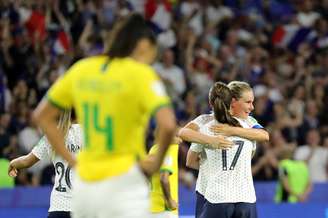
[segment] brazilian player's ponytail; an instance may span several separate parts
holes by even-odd
[[[144,18],[139,14],[133,13],[117,23],[114,27],[111,34],[108,44],[108,50],[107,54],[108,54],[110,58],[123,58],[129,56],[133,51],[136,47],[138,42],[142,39],[148,39],[152,44],[156,45],[156,38],[154,34],[150,28],[147,24]]]

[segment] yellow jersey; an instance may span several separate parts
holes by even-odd
[[[161,107],[170,105],[170,101],[166,93],[163,85],[159,78],[150,66],[138,62],[131,58],[117,58],[110,61],[107,56],[96,56],[81,60],[74,64],[50,89],[47,94],[47,98],[49,102],[58,107],[64,109],[74,108],[79,122],[83,127],[85,148],[77,157],[77,165],[76,169],[81,178],[88,181],[100,180],[110,177],[120,175],[128,171],[136,162],[145,156],[145,133],[149,119],[153,113]]]
[[[151,212],[156,213],[163,212],[168,210],[165,205],[165,200],[164,194],[162,190],[160,179],[160,172],[164,171],[168,171],[170,174],[169,178],[171,197],[178,203],[178,151],[179,147],[178,144],[171,144],[166,154],[162,165],[159,172],[155,173],[151,178]],[[158,149],[158,145],[155,145],[150,149],[149,154],[155,154]],[[178,210],[174,210],[173,213],[178,214]]]

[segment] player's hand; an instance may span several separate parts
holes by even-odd
[[[175,200],[171,199],[167,201],[166,202],[166,206],[170,211],[175,210],[178,208],[178,204]]]
[[[237,127],[232,127],[226,124],[215,124],[210,127],[210,130],[215,134],[221,134],[227,136],[232,136],[234,133],[234,129]]]
[[[183,140],[179,137],[175,136],[173,139],[173,141],[175,144],[179,144],[182,143]]]
[[[308,195],[304,194],[299,194],[301,195],[297,195],[297,198],[299,202],[303,202],[307,201]]]
[[[8,175],[11,177],[16,177],[18,173],[18,171],[12,164],[11,162],[8,169]]]
[[[208,145],[210,148],[217,149],[228,149],[232,147],[233,146],[233,142],[226,139],[226,137],[221,135],[217,135],[215,136],[209,136],[208,141]]]

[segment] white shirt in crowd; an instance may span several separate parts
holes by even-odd
[[[307,145],[305,145],[297,148],[294,154],[294,157],[296,160],[300,160],[304,161],[308,159],[310,155],[312,155],[311,156],[308,162],[309,171],[312,182],[327,182],[328,180],[326,168],[328,165],[328,149],[323,147],[319,147],[313,148],[315,150],[311,151],[311,147]],[[312,154],[310,153],[313,152]]]
[[[159,74],[160,77],[171,82],[174,93],[172,97],[175,99],[182,95],[185,92],[186,88],[186,84],[184,76],[184,74],[181,68],[175,65],[173,65],[170,67],[165,67],[164,64],[160,63],[155,63],[153,67],[154,67],[155,71]]]

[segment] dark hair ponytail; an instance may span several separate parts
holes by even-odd
[[[212,107],[213,107],[214,113],[215,118],[218,122],[231,125],[234,126],[240,126],[239,122],[234,118],[231,115],[229,111],[232,98],[232,94],[230,90],[225,84],[220,82],[216,82],[212,87],[209,94],[209,100]]]
[[[139,14],[135,13],[128,16],[121,21],[118,22],[114,27],[109,40],[108,45],[108,54],[110,58],[117,58],[115,57],[121,58],[129,56],[133,51],[137,45],[138,41],[142,39],[148,39],[152,44],[156,45],[156,38],[154,34],[150,28],[147,24],[144,18]]]

